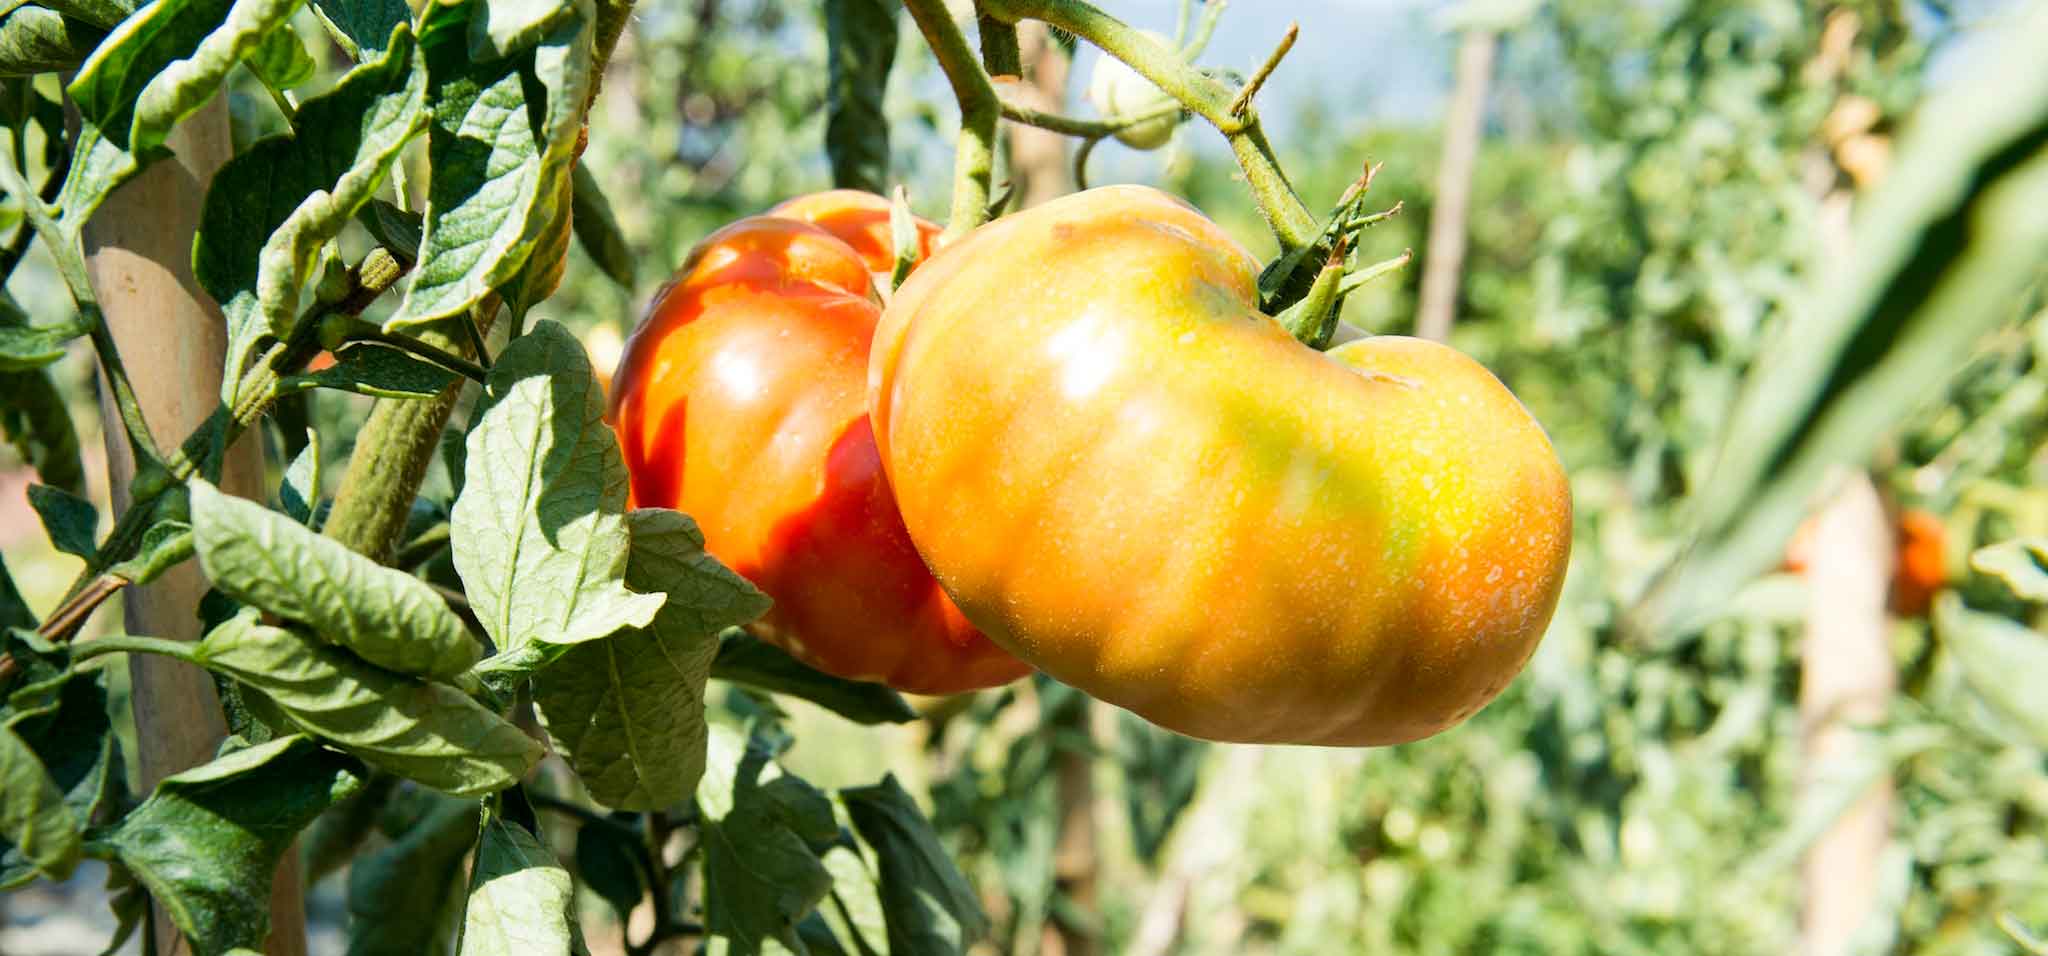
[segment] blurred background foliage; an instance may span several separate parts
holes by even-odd
[[[1678,548],[1744,377],[1797,308],[1823,260],[1827,197],[1881,178],[1892,136],[2016,14],[2015,3],[1756,0],[1555,0],[1522,8],[1505,27],[1470,201],[1469,242],[1452,341],[1494,369],[1544,423],[1571,473],[1579,520],[1571,573],[1557,619],[1527,672],[1467,725],[1414,745],[1366,751],[1208,746],[1166,734],[1042,679],[965,700],[922,702],[928,719],[902,728],[864,728],[800,708],[787,765],[822,786],[867,782],[885,764],[928,803],[996,919],[987,953],[1139,953],[1787,953],[1799,946],[1800,853],[1872,781],[1889,777],[1898,794],[1876,911],[1859,940],[1863,953],[1982,954],[2019,952],[2011,927],[2048,928],[2048,743],[1978,686],[1924,613],[1891,621],[1901,691],[1860,760],[1817,768],[1804,762],[1798,696],[1805,582],[1783,571],[1754,580],[1700,629],[1641,637],[1620,626],[1624,613]],[[831,183],[823,148],[825,32],[813,5],[751,0],[644,0],[606,76],[583,162],[603,187],[632,255],[632,284],[615,283],[578,247],[560,293],[540,310],[582,329],[600,364],[691,245],[724,222]],[[1404,211],[1366,234],[1362,262],[1416,250],[1418,262],[1350,298],[1345,320],[1373,335],[1412,331],[1442,132],[1433,99],[1448,87],[1450,47],[1436,4],[1239,1],[1205,60],[1247,71],[1287,18],[1340,41],[1286,63],[1264,98],[1284,164],[1311,209],[1326,208],[1367,162],[1382,164],[1372,192]],[[2043,266],[1964,369],[1929,383],[1882,440],[1871,472],[1893,508],[1924,508],[1939,519],[1949,600],[2032,627],[2042,608],[1968,563],[1977,547],[2048,531],[2048,317]],[[1214,131],[1186,125],[1164,151],[1142,155],[1108,142],[1092,157],[1091,181],[1146,180],[1189,198],[1264,257],[1273,247]],[[944,212],[955,111],[928,53],[906,22],[888,99],[894,174],[927,216]],[[7,480],[6,561],[40,607],[76,569],[39,539]],[[310,414],[340,460],[363,403],[324,393]],[[1363,94],[1347,76],[1377,47],[1429,50],[1397,78],[1374,72]],[[1142,26],[1172,31],[1175,3],[1109,2],[1104,7]],[[260,93],[234,97],[239,134],[264,132],[271,107]],[[1056,765],[1073,753],[1085,757],[1087,804],[1076,809]],[[1089,830],[1085,859],[1061,859],[1063,825]],[[1081,50],[1067,96],[1077,114],[1093,56]],[[30,264],[14,280],[25,303],[49,280]],[[74,355],[55,374],[85,380],[90,366]]]

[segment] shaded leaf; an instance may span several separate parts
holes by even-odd
[[[279,490],[280,503],[286,513],[301,524],[310,527],[320,499],[322,476],[319,438],[317,430],[308,428],[306,432],[306,444],[292,460],[286,469]]]
[[[193,252],[194,273],[201,284],[223,307],[231,336],[222,400],[232,401],[249,358],[264,338],[288,336],[300,317],[306,287],[323,252],[381,186],[392,162],[427,122],[425,67],[410,34],[401,26],[384,57],[352,69],[335,88],[300,105],[295,134],[266,137],[224,165],[211,182]]]
[[[418,257],[424,222],[420,214],[406,211],[385,200],[375,199],[358,212],[357,218],[380,244],[405,263],[415,262]]]
[[[627,515],[632,547],[624,583],[640,592],[668,594],[668,601],[647,626],[574,647],[535,678],[534,699],[541,719],[556,746],[597,801],[611,807],[632,810],[660,810],[688,798],[702,773],[705,756],[704,690],[720,629],[758,617],[770,606],[766,597],[703,551],[703,537],[688,517],[666,509],[638,509]]]
[[[902,723],[917,719],[917,712],[895,690],[878,683],[853,681],[826,674],[804,664],[777,647],[738,630],[725,634],[710,672],[712,677],[807,700],[860,724]]]
[[[78,434],[65,400],[45,369],[19,372],[0,372],[0,393],[8,397],[7,403],[0,405],[0,431],[24,461],[34,468],[43,483],[82,496],[87,492]]]
[[[0,556],[0,633],[15,628],[31,631],[38,626],[39,621],[16,586],[4,562],[4,556]]]
[[[564,177],[560,182],[552,217],[540,231],[524,264],[498,292],[507,309],[515,316],[524,316],[535,305],[552,295],[559,286],[566,268],[566,259],[572,233],[572,179]]]
[[[454,926],[465,898],[464,861],[479,835],[480,812],[475,801],[431,794],[425,811],[392,843],[358,859],[350,865],[348,907],[351,919],[348,956],[441,956],[451,950]]]
[[[411,11],[404,0],[313,0],[312,7],[334,40],[355,60],[361,61],[382,56],[394,28],[401,23],[410,23]]]
[[[65,806],[64,795],[32,748],[10,728],[0,727],[0,840],[5,842],[7,862],[24,861],[28,868],[56,881],[68,878],[81,856],[80,823]],[[9,876],[8,869],[0,869],[0,881]]]
[[[418,269],[397,312],[385,325],[392,329],[431,323],[463,312],[512,279],[556,219],[574,154],[592,81],[591,16],[582,9],[543,38],[531,55],[479,62],[471,58],[467,39],[474,2],[430,6],[421,29],[433,106],[428,159],[433,170]],[[546,92],[545,104],[527,103],[528,89]]]
[[[624,583],[630,544],[623,512],[628,480],[614,433],[603,421],[603,397],[579,342],[558,323],[547,320],[506,348],[492,369],[479,420],[467,439],[466,482],[451,512],[454,558],[476,614],[503,656],[513,661],[542,650],[528,645],[567,645],[604,637],[623,627],[646,627],[665,600],[661,594],[634,594]]]
[[[783,771],[764,742],[716,724],[710,730],[707,767],[697,792],[702,827],[705,923],[711,936],[723,938],[730,953],[756,954],[776,945],[801,953],[796,926],[831,889],[832,877],[819,858],[819,851],[836,840],[838,830],[828,798],[808,784]]]
[[[358,343],[345,348],[337,355],[335,364],[316,372],[287,376],[280,380],[278,388],[281,393],[320,387],[383,398],[422,399],[434,397],[460,378],[458,374],[413,357],[396,348],[369,343]]]
[[[586,165],[580,162],[574,168],[571,225],[578,243],[607,276],[624,288],[632,289],[634,280],[634,264],[632,255],[607,198]]]
[[[137,6],[136,0],[41,0],[38,4],[71,18],[105,29],[115,26],[135,10]]]
[[[939,844],[929,822],[891,774],[879,784],[839,791],[857,833],[874,849],[879,867],[880,896],[888,929],[889,951],[893,956],[957,954],[988,933],[989,923],[971,886]]]
[[[115,851],[121,863],[137,876],[199,952],[219,952],[235,946],[260,946],[268,929],[271,882],[278,862],[304,826],[360,784],[360,765],[299,735],[223,754],[207,764],[165,778],[147,800],[95,840]]]
[[[481,657],[482,648],[434,589],[405,572],[383,566],[256,503],[221,493],[208,483],[195,479],[190,485],[195,548],[213,586],[236,600],[309,627],[318,637],[347,649],[378,667],[408,675],[450,678],[465,672]]]
[[[883,99],[898,40],[897,12],[901,5],[891,0],[825,0],[823,7],[828,47],[825,143],[836,186],[885,194],[889,176],[888,120],[883,109]]]
[[[54,547],[61,552],[89,559],[97,552],[96,542],[99,514],[92,503],[70,492],[45,485],[38,484],[27,487],[27,499],[39,516]]]
[[[368,763],[451,794],[469,796],[493,792],[515,784],[543,756],[537,741],[449,685],[416,680],[373,667],[346,653],[291,630],[259,624],[253,614],[245,613],[209,633],[196,648],[201,664],[233,677],[268,700],[290,723],[330,741]]]
[[[499,817],[486,826],[477,857],[465,915],[460,952],[465,956],[568,956],[575,933],[572,911],[573,895],[571,876],[546,847],[524,828]]]
[[[611,824],[593,822],[584,824],[578,831],[575,855],[577,874],[587,888],[604,900],[614,909],[621,924],[625,924],[631,911],[640,903],[646,892],[644,875],[640,865],[640,843],[630,834]]]
[[[1154,861],[1181,815],[1194,799],[1207,744],[1157,727],[1129,712],[1119,712],[1119,763],[1123,772],[1126,808],[1137,856],[1148,864]]]
[[[0,76],[24,76],[76,68],[107,35],[104,29],[39,5],[17,5],[0,18]]]

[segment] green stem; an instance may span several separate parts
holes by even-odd
[[[1261,66],[1239,91],[1231,102],[1230,111],[1233,116],[1242,116],[1249,107],[1252,100],[1291,49],[1298,38],[1299,29],[1298,24],[1291,23],[1280,42]]]
[[[385,332],[373,326],[364,330],[351,332],[344,337],[344,341],[372,342],[398,349],[437,366],[459,374],[481,384],[487,380],[488,371],[477,363],[414,337]]]
[[[1015,25],[990,16],[980,15],[977,21],[982,57],[987,73],[991,76],[1022,76],[1022,65],[1020,48]]]
[[[429,400],[379,399],[358,434],[357,446],[375,452],[353,456],[322,532],[327,536],[381,563],[387,561],[402,537],[414,500],[465,383],[457,381]],[[436,347],[450,352],[469,347],[466,335],[459,339],[441,322],[418,336]],[[499,299],[493,294],[475,308],[474,319],[480,332],[487,333],[499,310]]]
[[[1004,99],[999,101],[1002,116],[1013,121],[1064,135],[1087,139],[1097,139],[1113,135],[1127,128],[1171,116],[1177,116],[1185,110],[1180,104],[1174,103],[1140,113],[1114,116],[1091,120],[1038,110],[1023,104]]]
[[[946,243],[958,238],[987,221],[997,122],[1001,107],[990,81],[942,0],[905,0],[909,10],[946,75],[961,109],[961,131],[956,149],[955,180],[948,222],[939,242]]]
[[[281,371],[301,368],[317,351],[316,333],[324,313],[303,318],[292,341],[275,344],[263,354],[243,380],[233,406],[220,405],[163,464],[167,479],[145,489],[138,483],[136,496],[60,603],[45,620],[40,635],[59,642],[71,637],[97,606],[130,582],[107,570],[135,553],[155,516],[155,507],[162,494],[198,473],[210,473],[216,464],[216,453],[228,447],[269,408]],[[358,270],[366,283],[330,310],[351,310],[358,313],[399,277],[393,270]],[[12,661],[5,655],[0,655],[0,670]]]
[[[1292,190],[1262,130],[1256,110],[1247,103],[1241,114],[1233,110],[1237,92],[1186,62],[1179,51],[1159,43],[1082,0],[983,0],[986,11],[1005,20],[1038,19],[1085,39],[1124,62],[1222,132],[1230,144],[1257,205],[1284,253],[1315,243],[1319,231],[1315,219]]]
[[[1207,0],[1193,36],[1181,47],[1181,55],[1185,61],[1192,62],[1205,50],[1219,24],[1221,15],[1228,5],[1227,0]]]
[[[90,340],[97,354],[105,379],[140,469],[163,462],[163,457],[149,428],[111,332],[97,305],[80,302],[81,318],[87,323]]]
[[[105,635],[75,646],[72,651],[71,660],[76,663],[112,653],[150,653],[175,658],[195,665],[199,664],[193,644],[187,642],[142,636],[124,635]]]

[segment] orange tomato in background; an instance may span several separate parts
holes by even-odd
[[[1933,597],[1946,585],[1948,579],[1946,529],[1940,516],[1921,509],[1905,509],[1897,515],[1894,528],[1896,547],[1893,572],[1888,598],[1889,610],[1904,617],[1919,617],[1928,614]],[[1795,531],[1787,546],[1782,569],[1795,574],[1804,574],[1811,560],[1815,520],[1809,516]]]
[[[842,677],[878,681],[914,693],[948,693],[1002,684],[1030,671],[974,629],[937,585],[908,538],[872,439],[864,396],[867,360],[880,309],[870,273],[889,271],[893,262],[887,202],[871,194],[841,190],[803,197],[722,228],[697,246],[628,339],[610,396],[611,418],[620,435],[635,505],[676,508],[696,518],[710,553],[768,593],[776,603],[761,625],[761,635],[817,668]],[[938,227],[920,220],[919,231],[926,250]]]
[[[995,221],[940,251],[895,293],[875,338],[869,397],[878,442],[913,542],[958,605],[996,641],[1055,678],[1185,735],[1228,741],[1340,745],[1393,744],[1431,735],[1464,720],[1499,693],[1530,658],[1557,605],[1571,542],[1571,501],[1563,469],[1539,424],[1492,374],[1464,355],[1439,344],[1400,337],[1365,338],[1324,353],[1303,346],[1257,307],[1257,262],[1209,219],[1158,190],[1121,185],[1082,192]]]

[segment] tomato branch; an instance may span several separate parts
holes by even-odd
[[[991,185],[996,129],[1001,107],[991,82],[942,0],[906,0],[906,5],[948,79],[961,110],[961,129],[956,151],[954,188],[948,222],[940,241],[948,243],[987,221]]]
[[[1314,244],[1319,232],[1316,221],[1293,191],[1262,129],[1256,110],[1247,101],[1239,108],[1239,92],[1190,64],[1179,50],[1160,43],[1082,0],[983,0],[987,13],[1007,21],[1037,19],[1083,38],[1122,61],[1224,134],[1246,178],[1247,185],[1284,253]],[[1221,4],[1210,4],[1198,40],[1205,40]],[[1285,43],[1269,60],[1269,66],[1285,53]]]
[[[325,315],[340,312],[359,314],[402,274],[395,261],[374,249],[356,271],[354,288],[342,300],[304,319],[292,341],[275,343],[263,353],[243,383],[233,406],[222,404],[153,472],[144,471],[135,484],[133,501],[117,519],[107,537],[61,601],[37,629],[40,637],[57,642],[69,640],[101,604],[134,582],[111,569],[136,554],[149,527],[156,523],[158,504],[165,493],[213,467],[218,456],[267,411],[275,396],[274,387],[283,373],[303,366],[317,351],[315,333]],[[10,655],[0,654],[0,684],[13,675],[18,666]]]

